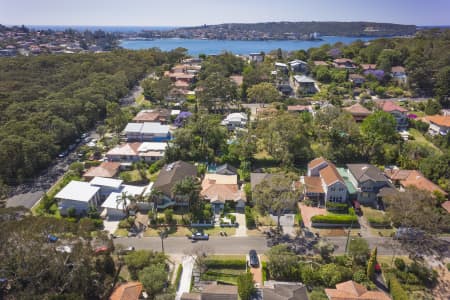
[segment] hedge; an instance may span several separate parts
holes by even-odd
[[[244,259],[229,259],[225,260],[215,259],[206,259],[205,264],[207,268],[228,269],[245,269],[246,264],[246,260]]]
[[[344,214],[348,213],[348,208],[349,208],[348,204],[342,203],[338,203],[330,202],[328,201],[326,205],[326,210],[331,212],[340,213],[344,213]]]
[[[353,222],[354,224],[358,223],[358,220],[357,216],[353,215],[342,215],[330,214],[328,215],[318,215],[314,216],[311,218],[311,222],[316,223],[338,224],[350,224]]]
[[[370,217],[369,216],[368,221],[370,225],[371,226],[377,228],[386,228],[391,227],[390,220],[389,220],[385,218],[378,218]]]
[[[395,277],[396,276],[390,276],[388,280],[388,284],[390,291],[391,294],[393,298],[393,300],[408,300],[409,298],[406,292],[402,287],[398,281]]]
[[[248,229],[252,229],[256,227],[256,222],[250,207],[246,206],[245,209],[245,211],[246,225]]]

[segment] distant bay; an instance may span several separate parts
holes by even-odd
[[[314,41],[290,40],[247,41],[225,40],[213,40],[191,39],[172,38],[168,39],[138,40],[122,40],[119,45],[126,49],[137,50],[157,47],[164,51],[168,51],[180,47],[188,49],[188,53],[195,56],[201,54],[218,54],[225,51],[229,51],[235,54],[246,54],[263,51],[267,53],[273,50],[280,48],[286,51],[303,50],[307,50],[310,48],[319,47],[324,44],[334,44],[338,42],[349,44],[357,40],[368,41],[376,39],[372,37],[351,37],[329,36],[321,37],[322,40]]]

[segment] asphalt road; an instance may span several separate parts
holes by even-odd
[[[186,254],[197,245],[202,244],[207,245],[214,254],[220,254],[225,255],[230,254],[247,254],[252,248],[259,253],[264,253],[270,249],[267,246],[265,237],[212,237],[207,241],[199,241],[193,242],[185,237],[170,237],[164,240],[165,253],[179,255]],[[401,246],[401,245],[390,238],[378,237],[366,239],[371,249],[377,246],[379,255],[393,255],[395,250],[395,255],[406,255],[407,253]],[[157,251],[161,251],[161,240],[157,237],[144,237],[142,238],[132,237],[130,238],[116,238],[114,241],[116,245],[121,244],[125,246],[133,246],[137,249],[149,249]],[[325,239],[329,242],[335,245],[335,254],[344,254],[345,251],[346,237],[333,237]]]

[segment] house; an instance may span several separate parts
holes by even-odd
[[[231,165],[227,163],[222,165],[216,166],[214,165],[213,169],[208,169],[208,173],[213,173],[223,175],[237,175],[237,169]]]
[[[324,66],[328,67],[330,65],[325,61],[315,61],[313,62],[314,66]]]
[[[139,161],[138,149],[142,144],[142,143],[135,142],[131,143],[127,143],[119,145],[110,150],[106,153],[106,157],[107,157],[109,161],[116,162],[135,162]]]
[[[333,60],[333,65],[335,68],[344,69],[351,71],[357,68],[353,60],[345,58],[338,58]]]
[[[389,296],[383,292],[377,290],[375,291],[369,291],[362,285],[350,280],[342,283],[336,284],[336,289],[332,289],[328,288],[325,289],[325,293],[329,300],[392,300]]]
[[[324,200],[326,204],[327,201],[344,203],[347,201],[348,191],[344,180],[339,173],[335,165],[322,157],[320,157],[311,161],[308,166],[307,176],[304,176],[301,183],[304,185],[304,193],[309,192],[312,197],[317,197],[320,201]],[[319,177],[322,190],[318,187],[319,181]],[[309,177],[315,177],[317,179],[307,178]]]
[[[441,207],[449,213],[450,213],[450,201],[446,201],[442,203],[441,206]]]
[[[169,130],[169,125],[162,125],[157,122],[146,122],[142,123],[128,123],[124,131],[128,142],[136,141],[145,142],[162,142],[167,141],[171,139],[171,134]]]
[[[447,135],[450,131],[450,115],[445,116],[439,115],[432,115],[434,116],[429,116],[425,117],[425,120],[429,122],[430,126],[428,131],[431,135],[435,136],[436,135],[443,135],[443,136]]]
[[[171,114],[169,110],[165,109],[157,109],[153,110],[143,110],[141,111],[133,118],[133,122],[137,123],[154,122],[158,122],[162,124],[166,124],[169,122]]]
[[[153,189],[157,190],[162,193],[162,196],[159,203],[158,202],[158,207],[163,208],[173,205],[185,206],[189,204],[182,199],[181,195],[174,195],[173,190],[174,186],[179,182],[184,179],[188,177],[197,178],[197,167],[189,163],[181,161],[177,161],[172,163],[164,165],[159,174],[155,182],[154,181]]]
[[[295,183],[296,189],[300,191],[302,196],[301,200],[306,199],[310,199],[315,201],[318,203],[322,203],[324,200],[325,193],[323,188],[322,181],[320,177],[310,176],[301,176],[299,181]]]
[[[313,110],[311,106],[309,105],[290,105],[292,106],[288,106],[287,109],[288,112],[295,112],[299,113],[306,112],[313,113]]]
[[[250,176],[251,190],[253,191],[257,185],[263,182],[264,181],[270,181],[273,176],[273,174],[265,173],[251,173]]]
[[[260,63],[264,61],[264,53],[250,53],[249,56],[250,62]]]
[[[290,66],[292,71],[296,72],[305,73],[308,71],[308,64],[304,61],[296,59],[290,62],[289,61],[289,66]]]
[[[86,182],[76,181],[71,181],[60,191],[54,196],[57,201],[59,210],[62,215],[67,215],[69,208],[74,208],[76,213],[82,215],[86,214],[90,207],[97,207],[100,203],[100,188],[96,186],[93,186]]]
[[[401,66],[393,66],[391,69],[391,75],[393,79],[394,80],[401,84],[406,84],[408,79],[407,75],[406,74],[405,68]]]
[[[140,160],[147,162],[153,162],[163,158],[164,156],[165,151],[168,145],[167,143],[159,142],[145,142],[141,144],[137,150],[139,159]]]
[[[222,285],[215,283],[217,284],[211,284],[204,287],[201,293],[183,293],[180,300],[238,300],[238,291],[237,286],[229,285]]]
[[[448,194],[445,191],[424,176],[420,171],[416,170],[407,170],[396,168],[390,168],[385,170],[386,175],[392,182],[396,186],[401,190],[399,191],[403,191],[409,186],[413,186],[419,189],[428,191],[428,192],[432,193],[438,192],[445,196]]]
[[[114,177],[118,174],[120,167],[121,164],[117,162],[102,162],[99,166],[95,167],[92,167],[86,171],[83,175],[83,178],[88,181],[94,178],[95,177],[99,177],[110,178]]]
[[[361,67],[363,71],[376,70],[376,66],[378,65],[375,64],[361,64]]]
[[[102,200],[106,199],[111,193],[115,192],[119,193],[121,191],[122,187],[123,180],[117,179],[108,178],[100,177],[95,177],[88,183],[92,186],[100,188],[99,193]]]
[[[308,300],[307,290],[305,285],[301,283],[293,282],[284,282],[274,281],[265,281],[262,290],[262,299],[267,300]]]
[[[248,122],[248,118],[246,114],[244,113],[230,113],[221,123],[221,125],[226,126],[229,130],[233,130],[237,128],[244,128]]]
[[[104,210],[101,215],[107,216],[109,220],[119,220],[125,217],[125,206],[129,204],[129,201],[124,201],[123,196],[125,195],[133,197],[139,197],[143,195],[146,190],[151,189],[152,183],[148,186],[140,186],[122,185],[119,191],[110,193],[104,202],[102,203],[101,208]],[[144,209],[146,210],[150,209],[151,203],[138,202],[137,205],[140,209]]]
[[[224,207],[225,202],[229,201],[236,203],[236,210],[242,210],[242,212],[245,207],[246,201],[245,193],[239,189],[237,175],[224,175],[211,173],[207,173],[204,178],[202,182],[202,188],[201,195],[212,204],[216,213],[219,213]]]
[[[350,74],[349,77],[349,81],[353,83],[356,86],[361,86],[366,81],[364,76],[363,76],[359,74]]]
[[[143,289],[143,285],[139,282],[126,282],[128,283],[121,284],[116,288],[115,288],[113,292],[109,298],[109,300],[137,300],[141,299],[141,294]]]
[[[296,75],[292,78],[294,78],[293,83],[295,88],[299,93],[308,94],[314,94],[316,91],[316,84],[315,80],[310,77],[303,75]]]
[[[397,131],[403,131],[407,129],[408,125],[407,110],[391,101],[380,101],[376,103],[379,109],[389,113],[394,116],[395,120],[396,118],[397,126],[396,127]]]
[[[381,189],[387,187],[392,187],[391,183],[384,173],[376,167],[370,164],[347,164],[348,172],[348,177],[350,181],[357,189],[357,201],[362,204],[374,206],[378,206],[377,200],[377,196]]]
[[[277,72],[281,72],[287,74],[289,70],[288,67],[288,65],[284,63],[279,62],[275,62],[275,70],[276,68]]]
[[[365,118],[371,114],[371,111],[370,111],[359,103],[357,103],[353,105],[348,107],[344,107],[343,109],[351,114],[356,122],[362,122]]]

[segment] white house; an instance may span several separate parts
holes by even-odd
[[[120,192],[112,192],[106,199],[101,206],[105,211],[101,214],[106,216],[110,219],[122,219],[125,215],[125,206],[129,203],[123,200],[124,195],[135,197],[143,196],[147,190],[153,183],[148,186],[140,186],[122,185]],[[142,202],[136,202],[138,209],[143,209],[147,210],[150,209],[150,203]]]
[[[445,135],[449,134],[450,130],[450,116],[432,115],[434,116],[430,116],[426,117],[426,119],[429,123],[430,124],[428,132],[432,135]]]
[[[128,141],[153,142],[162,142],[170,140],[171,136],[168,125],[162,125],[158,122],[146,122],[144,123],[128,123],[124,131]]]
[[[264,54],[262,53],[250,53],[249,56],[250,62],[254,62],[259,63],[264,61]]]
[[[111,193],[116,192],[120,192],[122,188],[122,186],[123,180],[109,178],[99,177],[95,177],[88,183],[92,186],[100,188],[99,192],[101,199],[106,199]]]
[[[167,143],[163,142],[143,142],[138,149],[138,155],[140,159],[146,162],[152,162],[160,159],[164,157],[164,154],[167,147]]]
[[[72,181],[64,187],[61,191],[56,194],[55,199],[57,200],[59,209],[61,214],[66,215],[69,208],[74,208],[77,214],[86,214],[90,207],[97,207],[100,203],[100,193],[99,195],[100,187],[93,186],[86,182]]]
[[[304,61],[296,59],[296,60],[289,62],[289,64],[291,68],[294,72],[301,72],[303,73],[308,71],[308,64]]]
[[[226,126],[229,130],[233,130],[236,128],[241,128],[245,127],[248,121],[248,116],[244,113],[230,113],[220,124]]]
[[[107,152],[106,156],[109,161],[118,162],[136,162],[141,160],[147,162],[152,162],[161,159],[164,155],[167,143],[163,142],[144,142],[142,143],[136,142],[132,143],[127,143],[119,145],[112,149]]]

